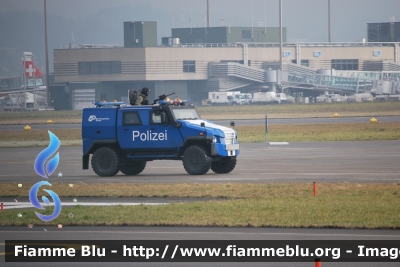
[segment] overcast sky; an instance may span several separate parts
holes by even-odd
[[[205,20],[206,0],[47,0],[48,15],[59,15],[71,20],[97,18],[96,14],[103,13],[105,20],[120,20],[114,24],[121,28],[115,30],[122,34],[122,21],[149,20],[158,21],[158,36],[159,42],[162,36],[170,36],[172,27],[205,27]],[[399,16],[395,19],[400,20],[400,0],[331,0],[331,27],[332,41],[345,42],[358,41],[362,38],[366,38],[366,28],[368,22],[389,22],[391,16]],[[211,26],[257,26],[265,24],[269,27],[279,27],[279,0],[210,0],[210,18]],[[312,42],[323,42],[328,41],[328,0],[282,0],[283,6],[283,26],[287,27],[288,41],[302,40]],[[43,0],[0,0],[2,10],[17,9],[34,9],[43,10]],[[129,16],[129,12],[124,12],[119,18],[111,17],[107,18],[107,11],[119,10],[122,6],[127,11],[131,10],[132,16]],[[139,14],[134,10],[144,10]],[[100,29],[92,29],[96,31]]]

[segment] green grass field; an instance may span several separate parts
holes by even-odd
[[[267,113],[269,118],[304,118],[327,117],[333,117],[333,114],[337,113],[342,117],[367,116],[365,117],[382,116],[389,116],[400,115],[400,102],[371,102],[369,103],[335,103],[331,104],[323,103],[305,105],[305,104],[264,105],[235,106],[199,107],[197,108],[202,118],[211,119],[257,119],[264,118]]]
[[[202,106],[196,107],[202,118],[211,120],[222,119],[230,119],[234,120],[243,119],[254,119],[265,118],[265,113],[270,118],[301,118],[324,117],[332,117],[334,113],[339,113],[340,117],[361,116],[371,117],[376,116],[396,116],[400,115],[400,102],[371,102],[369,103],[359,103],[307,104],[262,105],[234,106]],[[45,124],[49,119],[56,123],[81,123],[82,111],[65,111],[51,111],[29,112],[0,112],[0,124],[19,124],[24,125],[29,124]]]
[[[56,225],[60,223],[64,225],[137,225],[160,226],[208,226],[231,227],[328,227],[341,228],[396,229],[400,228],[400,184],[351,184],[347,183],[337,184],[322,183],[317,185],[317,196],[313,196],[313,183],[291,184],[175,184],[92,184],[75,184],[72,188],[65,184],[54,183],[51,189],[62,196],[76,197],[78,201],[80,196],[146,197],[205,197],[211,200],[188,203],[174,203],[165,205],[149,206],[144,205],[134,206],[92,207],[82,206],[64,207],[59,217],[49,223],[45,223],[38,219],[34,213],[34,209],[3,210],[0,225]],[[0,189],[0,196],[26,196],[31,185],[24,184],[21,189],[15,184],[8,184]],[[49,208],[41,214],[51,214],[53,209]],[[74,214],[73,218],[68,217],[70,213]],[[22,217],[17,217],[18,213],[22,213]]]

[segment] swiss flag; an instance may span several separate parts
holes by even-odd
[[[36,76],[34,77],[42,78],[42,74],[41,72],[34,63],[33,63],[31,58],[27,57],[25,57],[25,73],[26,77],[31,77]],[[24,63],[24,59],[22,57],[22,63]]]

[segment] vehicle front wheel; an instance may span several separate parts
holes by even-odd
[[[92,168],[95,173],[100,176],[112,176],[116,175],[119,171],[119,156],[117,152],[112,148],[108,147],[104,147],[97,149],[94,153],[91,160]]]
[[[221,158],[221,160],[213,162],[212,162],[211,166],[211,170],[219,174],[225,173],[229,173],[234,169],[236,165],[237,158],[236,156],[234,157],[225,157]]]
[[[130,161],[120,166],[120,170],[123,174],[128,175],[136,175],[142,172],[145,168],[147,162],[145,161]]]
[[[183,161],[183,165],[188,174],[195,175],[201,175],[206,174],[209,170],[211,166],[212,159],[207,154],[204,148],[200,146],[196,145],[192,145],[185,150],[182,161]]]

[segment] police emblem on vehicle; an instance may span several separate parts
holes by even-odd
[[[96,115],[90,115],[88,119],[89,122],[95,121],[98,122],[105,120],[109,120],[109,118],[97,118]]]

